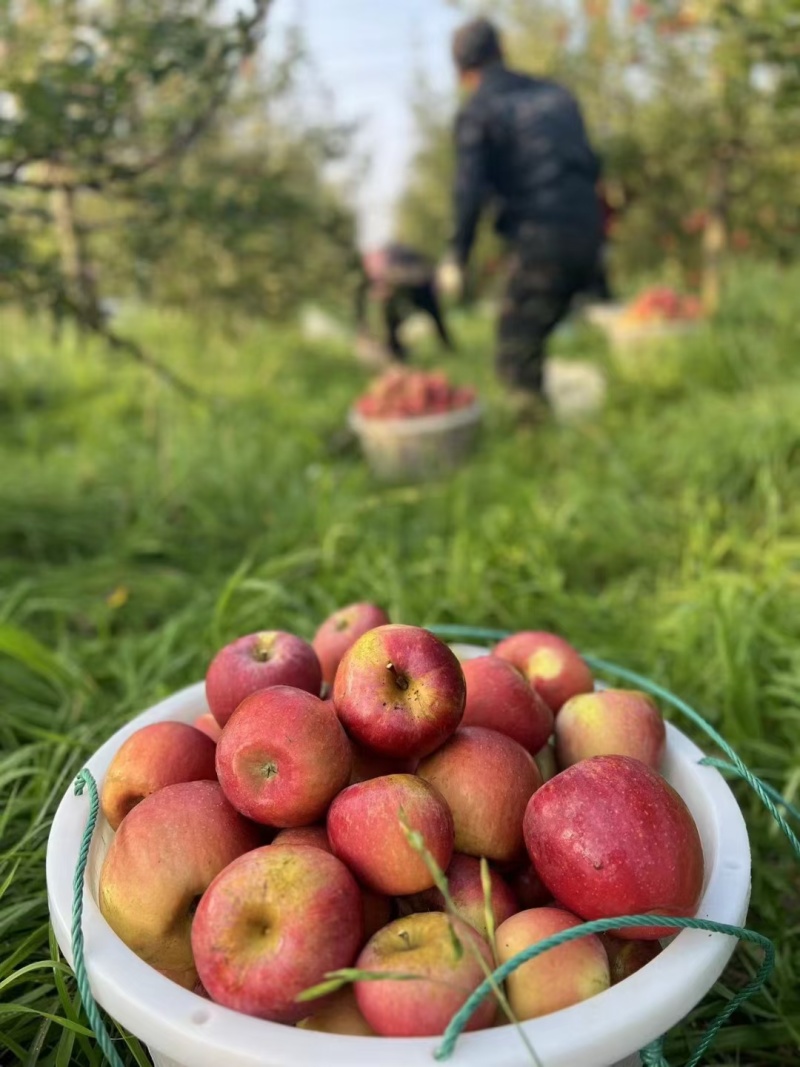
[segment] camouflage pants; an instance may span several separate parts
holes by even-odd
[[[527,225],[521,229],[511,248],[507,282],[499,319],[496,364],[498,376],[511,388],[540,393],[542,386],[546,339],[567,313],[574,296],[589,285],[597,266],[599,241],[586,235]]]

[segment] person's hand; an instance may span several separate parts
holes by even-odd
[[[454,300],[460,300],[464,290],[464,272],[460,265],[452,258],[446,258],[440,265],[437,271],[437,285],[441,293]]]

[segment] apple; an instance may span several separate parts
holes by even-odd
[[[260,829],[247,821],[229,804],[217,782],[196,781],[165,786],[147,797],[126,816],[111,843],[101,869],[98,894],[99,908],[109,926],[133,952],[167,977],[191,990],[198,980],[189,936],[196,904],[214,877],[237,857],[261,845]]]
[[[680,796],[661,776],[640,761],[626,756],[597,756],[580,762],[560,773],[532,796],[524,816],[524,834],[528,854],[544,884],[564,907],[588,920],[651,912],[673,916],[694,916],[703,886],[704,866],[701,840],[691,813]],[[617,936],[626,939],[656,939],[672,932],[663,927],[637,927],[619,931]]]
[[[319,660],[322,670],[323,681],[328,684],[332,684],[340,661],[345,652],[360,637],[371,629],[389,623],[389,618],[384,610],[372,603],[353,603],[335,612],[324,621],[318,629],[312,641],[312,646]]]
[[[197,717],[193,722],[193,726],[208,736],[216,743],[221,735],[221,727],[210,711]]]
[[[215,745],[209,738],[192,726],[184,723],[167,721],[151,724],[136,731],[119,747],[109,766],[101,790],[101,810],[112,828],[116,830],[129,812],[146,797],[163,787],[183,782],[215,779]]]
[[[346,986],[327,998],[315,1009],[314,1002],[307,1003],[305,1007],[313,1009],[313,1013],[299,1022],[298,1028],[319,1032],[357,1036],[372,1036],[376,1035],[359,1010],[352,986]]]
[[[393,896],[412,894],[431,887],[435,882],[423,859],[408,842],[400,820],[403,815],[409,826],[421,834],[426,848],[442,870],[448,866],[453,852],[454,831],[452,815],[441,795],[428,783],[413,775],[389,775],[353,785],[343,790],[332,803],[328,812],[327,831],[333,852],[345,863],[363,885],[377,893]]]
[[[520,671],[509,662],[497,656],[487,655],[468,660],[462,664],[466,685],[466,702],[462,722],[462,726],[478,726],[496,730],[514,739],[532,754],[536,754],[547,742],[553,730],[553,713],[527,681]]]
[[[564,639],[554,634],[538,631],[523,631],[501,641],[493,650],[495,656],[505,659],[522,671],[532,686],[556,715],[566,701],[577,694],[591,692],[594,687],[593,676],[588,666],[575,649]]]
[[[328,838],[326,829],[322,824],[287,828],[278,832],[272,842],[272,846],[285,845],[306,845],[320,848],[330,853],[332,852]]]
[[[230,1009],[276,1022],[295,1023],[308,1014],[308,1006],[295,998],[304,990],[321,982],[329,971],[351,966],[363,939],[360,890],[346,867],[335,857],[319,848],[302,845],[285,845],[281,847],[266,846],[239,857],[216,877],[199,902],[192,927],[191,940],[199,977],[214,1001]]]
[[[228,799],[239,811],[258,822],[277,827],[306,827],[323,817],[332,799],[348,782],[350,775],[351,751],[347,737],[334,711],[319,698],[311,693],[288,686],[276,686],[253,693],[243,701],[225,727],[216,749],[217,776]]]
[[[389,897],[361,889],[364,932],[364,942],[376,932],[392,919],[392,903]],[[327,852],[333,854],[325,827],[316,825],[281,830],[272,841],[272,846],[295,845],[304,845],[320,848]]]
[[[319,661],[311,645],[296,635],[280,631],[263,631],[242,637],[223,647],[214,657],[208,669],[205,681],[206,697],[210,709],[220,726],[224,727],[240,703],[247,697],[258,690],[278,685],[295,687],[317,695],[321,692],[322,674]]]
[[[352,763],[350,780],[349,784],[354,784],[374,778],[399,773],[414,774],[419,761],[413,758],[400,759],[382,755],[371,751],[363,746],[351,741],[352,755]]]
[[[506,992],[512,1011],[521,1022],[575,1005],[608,988],[610,984],[609,963],[603,945],[596,935],[589,936],[549,949],[536,958],[522,964],[506,978]],[[541,907],[518,912],[497,928],[496,942],[499,961],[502,965],[527,948],[561,932],[581,925],[582,920],[564,909],[553,907]]]
[[[529,861],[524,866],[508,878],[509,885],[516,896],[522,909],[540,908],[553,902],[553,896],[542,882],[533,866]]]
[[[506,735],[480,727],[463,727],[438,750],[420,763],[417,774],[438,789],[451,810],[455,826],[455,851],[501,863],[512,863],[524,857],[522,821],[529,799],[541,785],[541,776],[533,759],[523,747]]]
[[[658,941],[650,940],[623,940],[609,933],[602,933],[598,935],[605,949],[609,960],[611,984],[617,984],[635,973],[658,956],[662,950]]]
[[[619,689],[607,689],[573,697],[561,708],[555,724],[556,753],[559,765],[564,769],[584,759],[598,755],[623,755],[639,759],[655,770],[660,767],[666,745],[666,730],[661,713],[651,698],[643,692]]]
[[[484,970],[469,945],[478,951],[486,968],[493,969],[491,953],[487,942],[469,925],[438,911],[402,917],[376,933],[359,955],[356,966],[359,970],[383,974],[396,973],[399,979],[364,980],[355,982],[355,993],[358,1006],[366,1021],[378,1035],[390,1037],[434,1036],[442,1033],[452,1017],[484,979]],[[492,1026],[497,1004],[491,995],[482,1001],[466,1025],[465,1030],[477,1030]],[[454,933],[462,945],[459,953],[453,939]],[[406,980],[408,975],[418,976],[416,980]]]
[[[484,937],[488,935],[485,912],[485,899],[480,870],[480,861],[474,857],[455,853],[445,873],[447,878],[449,894],[457,917],[468,923]],[[495,928],[520,909],[514,893],[498,872],[490,868],[491,902]],[[438,888],[434,888],[397,900],[402,914],[431,911],[444,911],[446,907],[444,896]]]
[[[343,656],[334,682],[333,699],[339,718],[352,738],[377,753],[396,758],[420,758],[436,749],[453,733],[461,721],[465,699],[465,682],[461,665],[451,649],[430,632],[418,627],[395,624],[374,628],[358,639]]]

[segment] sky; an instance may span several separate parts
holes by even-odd
[[[403,186],[405,172],[414,146],[414,126],[410,106],[415,80],[422,73],[434,89],[443,93],[455,88],[450,56],[450,36],[464,16],[441,0],[275,0],[267,28],[277,46],[284,31],[294,25],[302,29],[316,74],[313,94],[317,108],[321,103],[331,119],[346,121],[361,120],[355,148],[368,157],[369,166],[357,199],[361,244],[367,248],[392,237],[393,206]]]

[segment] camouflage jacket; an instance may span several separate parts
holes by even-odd
[[[482,209],[490,202],[494,208],[496,231],[513,241],[524,223],[600,234],[601,212],[596,188],[600,172],[599,161],[589,143],[579,106],[569,91],[556,83],[519,74],[499,64],[486,70],[481,84],[457,116],[456,127],[457,172],[455,186],[455,209],[456,223],[453,245],[455,257],[463,264],[467,262]]]

